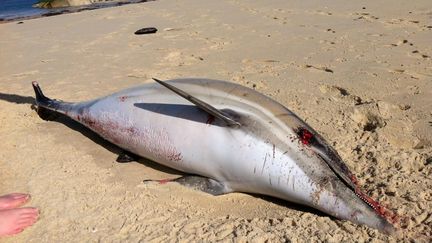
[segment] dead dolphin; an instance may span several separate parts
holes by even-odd
[[[159,83],[150,83],[121,91],[105,97],[86,102],[73,103],[63,102],[47,98],[42,92],[38,84],[33,82],[39,114],[44,115],[47,110],[61,113],[84,125],[109,141],[128,151],[169,167],[191,174],[175,181],[215,195],[233,192],[242,192],[268,195],[315,208],[335,217],[370,226],[390,234],[396,230],[391,223],[392,215],[377,203],[360,191],[354,176],[334,149],[313,129],[287,108],[270,98],[251,89],[230,82],[205,79],[178,79],[165,82],[155,79]]]

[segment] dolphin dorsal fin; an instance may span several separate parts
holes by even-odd
[[[152,79],[157,82],[175,93],[186,99],[197,106],[197,107],[211,115],[225,122],[228,126],[233,127],[237,127],[241,126],[241,124],[231,118],[223,112],[219,110],[205,102],[191,95],[186,92],[171,85],[165,82],[155,78]]]

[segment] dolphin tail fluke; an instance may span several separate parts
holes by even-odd
[[[36,81],[32,81],[32,85],[35,92],[36,99],[37,111],[38,115],[44,120],[54,120],[61,114],[66,114],[66,110],[67,110],[64,102],[62,102],[55,100],[49,98],[44,95],[39,85]]]
[[[32,84],[34,91],[35,91],[36,101],[37,104],[42,103],[46,103],[52,100],[45,96],[42,91],[39,85],[36,81],[33,81]]]

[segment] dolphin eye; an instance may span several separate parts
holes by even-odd
[[[314,136],[310,131],[305,128],[301,127],[299,128],[298,128],[297,132],[296,132],[301,142],[305,145],[310,145],[315,142]]]

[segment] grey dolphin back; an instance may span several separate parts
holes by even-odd
[[[229,93],[235,94],[236,91],[240,93],[236,95],[241,95],[243,99],[248,99],[261,105],[275,114],[275,116],[282,120],[287,124],[294,127],[302,126],[306,126],[308,131],[312,132],[316,143],[311,146],[316,147],[316,151],[340,179],[354,191],[356,190],[356,178],[343,161],[337,152],[333,148],[329,146],[327,141],[323,138],[312,128],[307,125],[304,121],[282,105],[257,92],[254,90],[247,90],[247,98],[244,93],[246,88],[240,89],[235,88],[237,85],[228,82],[224,82],[224,86],[217,82],[215,84],[226,87],[221,89],[230,89]],[[209,114],[222,120],[230,127],[238,127],[242,125],[230,117],[222,111],[215,108],[211,105],[191,95],[186,91],[178,88],[164,81],[154,78],[153,80],[194,104],[201,109]],[[280,115],[289,112],[290,116]],[[233,86],[234,88],[232,89],[228,86]],[[180,81],[187,81],[185,80],[177,80]],[[212,80],[206,80],[207,82]]]

